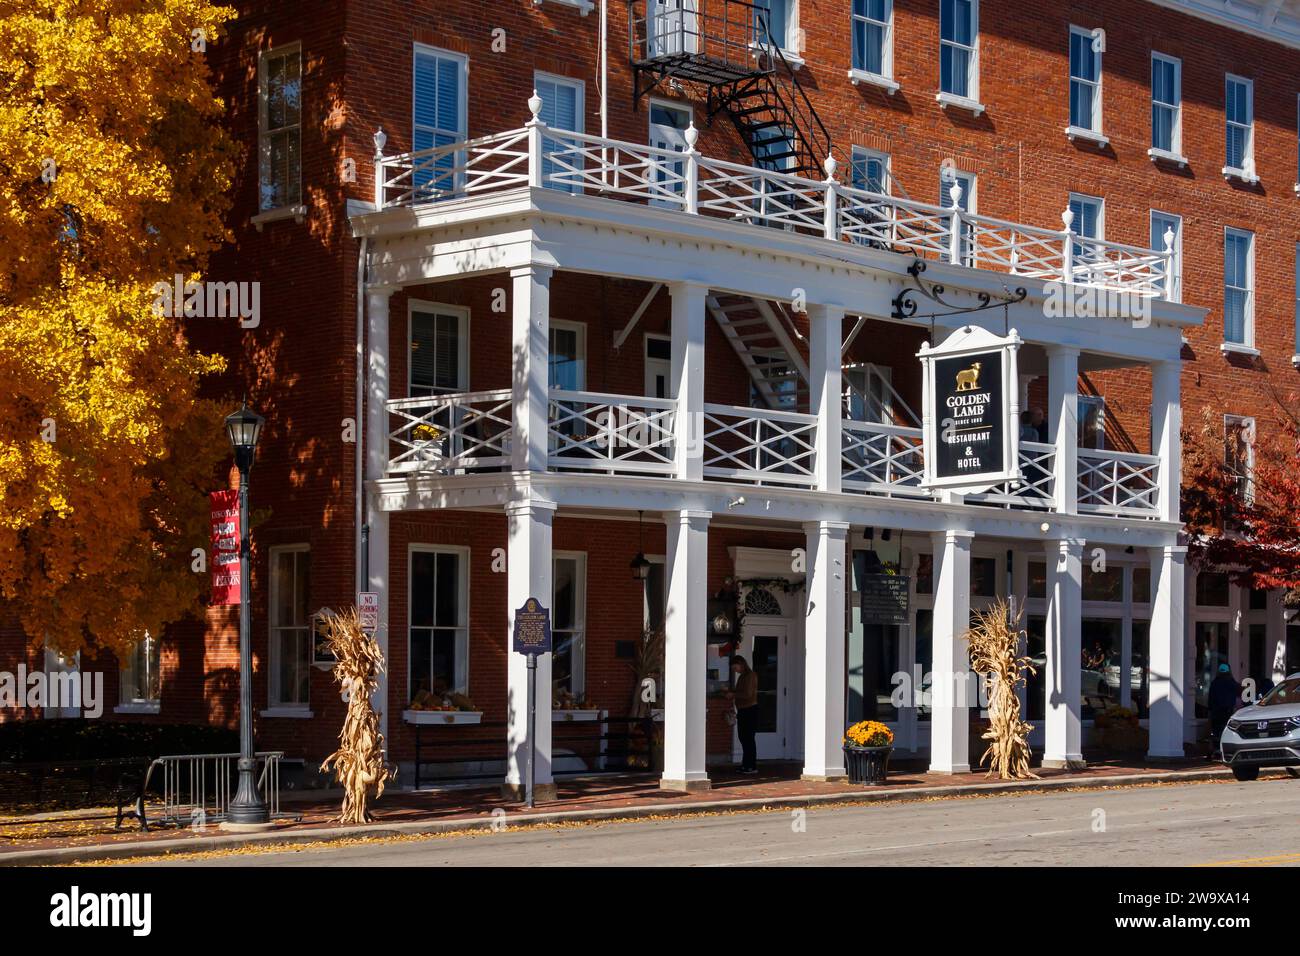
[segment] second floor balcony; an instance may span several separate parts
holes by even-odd
[[[528,102],[534,118],[521,128],[418,151],[375,157],[375,209],[413,209],[509,195],[533,187],[657,208],[689,216],[710,217],[748,225],[756,230],[776,230],[972,268],[1141,296],[1177,299],[1177,266],[1171,233],[1160,251],[1078,235],[1067,209],[1061,230],[998,219],[962,210],[960,186],[950,188],[946,207],[857,188],[843,181],[848,171],[831,157],[825,161],[825,179],[812,179],[780,171],[713,159],[698,151],[698,131],[692,126],[685,131],[682,150],[644,145],[549,127],[538,118],[542,103],[536,95]]]

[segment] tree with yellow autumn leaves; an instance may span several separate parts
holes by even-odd
[[[0,600],[28,635],[65,654],[96,646],[119,652],[197,607],[207,578],[191,569],[193,549],[207,546],[206,493],[224,448],[218,406],[198,398],[200,379],[222,369],[221,359],[190,350],[178,319],[155,308],[155,283],[201,274],[208,253],[221,243],[237,147],[218,125],[225,107],[212,91],[205,55],[235,11],[195,0],[0,0],[0,287]]]

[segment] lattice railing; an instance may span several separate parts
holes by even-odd
[[[1053,445],[1022,441],[1019,446],[1019,456],[1022,478],[1018,483],[1003,482],[983,493],[967,495],[967,500],[974,502],[996,504],[1008,507],[1052,510],[1054,503],[1054,475],[1055,449]]]
[[[732,481],[812,487],[814,482],[815,445],[817,426],[817,417],[799,413],[706,404],[704,408],[703,447],[703,472],[706,478],[720,478]]]
[[[1153,518],[1158,516],[1160,459],[1155,456],[1134,453],[1087,449],[1078,449],[1078,507],[1080,511]]]
[[[449,474],[499,470],[510,467],[513,424],[511,389],[499,389],[490,391],[398,399],[386,403],[390,414],[390,446],[389,473],[423,472]]]
[[[673,473],[675,402],[670,399],[646,398],[551,389],[549,406],[549,464],[552,469],[594,471],[610,474],[669,474]]]
[[[853,188],[836,179],[843,171],[828,159],[826,181],[706,158],[695,148],[698,134],[693,126],[686,131],[687,150],[681,152],[549,128],[539,120],[542,102],[536,95],[528,101],[534,117],[525,128],[375,160],[377,208],[410,206],[526,187],[541,187],[669,208],[685,214],[713,216],[933,259],[942,258],[972,267],[1147,296],[1176,292],[1172,233],[1167,235],[1164,251],[1081,237],[1075,233],[1001,221],[961,210]]]
[[[921,488],[924,472],[921,429],[879,423],[844,420],[841,432],[841,485],[845,490],[893,496],[930,497],[930,493]]]

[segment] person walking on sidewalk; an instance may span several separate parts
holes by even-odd
[[[734,702],[737,718],[737,731],[742,749],[742,764],[739,772],[746,774],[757,774],[756,759],[756,736],[758,712],[758,678],[743,656],[735,656],[732,660],[731,669],[735,677]]]

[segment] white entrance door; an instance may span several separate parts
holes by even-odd
[[[776,759],[783,758],[798,750],[800,742],[791,738],[789,717],[791,712],[791,656],[789,652],[788,625],[782,621],[754,623],[747,620],[742,637],[743,653],[758,677],[758,719],[756,740],[758,758],[763,759]]]
[[[685,136],[692,119],[692,112],[689,106],[655,100],[649,102],[649,126],[648,133],[649,143],[653,148],[685,153],[689,148]],[[672,162],[671,170],[661,165],[655,171],[656,184],[680,196],[684,190],[685,160]],[[676,203],[670,199],[651,199],[651,205],[676,207]]]
[[[696,15],[696,0],[650,0],[647,4],[647,36],[649,43],[648,53],[651,57],[672,55],[684,53],[695,53],[699,51],[698,27]]]

